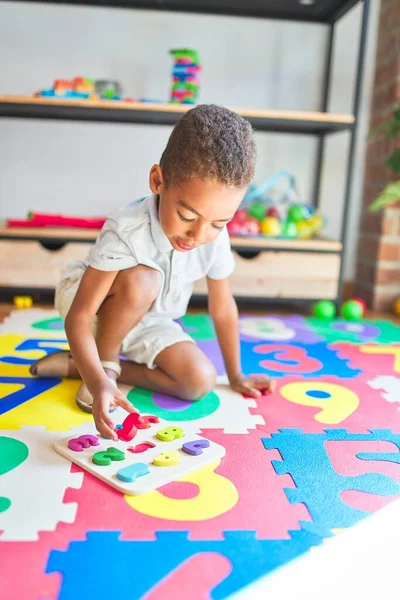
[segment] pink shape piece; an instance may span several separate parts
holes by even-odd
[[[146,429],[150,428],[152,423],[159,423],[159,419],[157,416],[151,415],[141,415],[138,413],[133,413],[132,415],[133,419],[132,420],[137,428],[138,429]]]
[[[115,430],[120,440],[125,441],[130,441],[134,438],[136,434],[138,429],[146,429],[150,428],[152,423],[159,423],[159,418],[153,415],[145,415],[143,416],[136,412],[128,415],[124,421],[121,429]]]
[[[142,443],[137,445],[133,447],[128,447],[127,450],[133,453],[142,453],[149,449],[154,448],[155,446],[156,445],[150,442],[144,442]]]
[[[89,434],[84,434],[76,438],[72,439],[68,441],[68,448],[73,451],[77,452],[81,452],[86,449],[92,446],[98,446],[100,442],[96,436]]]
[[[122,441],[128,442],[132,440],[135,436],[137,432],[136,422],[138,413],[132,413],[127,416],[122,425],[122,429],[117,429],[116,431],[118,438]]]

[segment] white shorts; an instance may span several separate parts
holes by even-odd
[[[121,355],[127,359],[140,364],[145,364],[151,369],[156,368],[155,359],[163,350],[177,343],[184,342],[188,342],[195,343],[193,339],[185,332],[182,329],[180,325],[171,319],[161,317],[163,316],[147,314],[141,322],[130,331],[124,339],[121,348]],[[56,289],[55,296],[55,307],[58,311],[63,319],[65,320],[75,296],[80,283],[80,278],[68,277],[61,280]],[[96,335],[97,323],[97,317],[95,317],[92,329],[94,335]]]

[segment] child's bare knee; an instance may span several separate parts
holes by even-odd
[[[182,383],[182,390],[181,395],[184,399],[194,401],[202,398],[212,391],[216,383],[216,379],[217,375],[214,367],[209,361],[205,361],[197,365],[193,364],[185,373]]]
[[[134,306],[145,307],[150,307],[158,295],[161,288],[162,278],[161,273],[155,269],[142,265],[141,265],[122,271],[117,275],[116,282],[116,289],[123,297],[125,303],[133,308]]]

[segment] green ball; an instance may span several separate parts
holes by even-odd
[[[296,222],[301,221],[307,219],[308,215],[308,214],[303,205],[299,204],[293,204],[289,209],[287,215],[287,220],[290,221]]]
[[[266,206],[263,204],[259,202],[254,202],[250,207],[248,211],[249,216],[259,221],[263,221],[266,215]]]
[[[283,224],[282,231],[282,236],[290,238],[296,238],[298,232],[296,223],[292,221],[287,221]]]
[[[342,305],[341,310],[341,314],[344,319],[349,320],[358,320],[362,318],[363,314],[363,307],[358,301],[348,300]]]
[[[328,300],[320,300],[314,305],[313,309],[313,313],[315,317],[322,319],[329,320],[333,319],[336,315],[336,306],[332,301]]]

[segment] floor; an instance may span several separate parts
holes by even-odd
[[[13,313],[0,328],[0,444],[12,458],[11,465],[0,460],[0,555],[5,589],[13,589],[15,598],[27,600],[70,600],[80,593],[88,600],[109,600],[118,588],[119,595],[145,600],[224,599],[235,593],[244,598],[251,586],[279,568],[285,570],[293,559],[307,555],[320,564],[328,542],[400,497],[400,326],[377,316],[355,324],[339,320],[329,323],[297,315],[248,315],[241,318],[241,348],[244,367],[248,373],[267,373],[278,380],[277,392],[256,402],[233,393],[224,383],[224,368],[208,316],[197,313],[184,318],[182,324],[215,363],[221,380],[214,392],[195,405],[142,390],[128,390],[128,397],[142,413],[156,415],[173,425],[188,429],[225,448],[225,457],[145,496],[122,495],[53,452],[52,443],[70,434],[92,433],[92,418],[78,410],[73,402],[77,383],[51,379],[44,385],[28,377],[29,364],[37,357],[66,345],[62,325],[53,312],[22,311]],[[0,315],[7,316],[10,306],[0,305]]]

